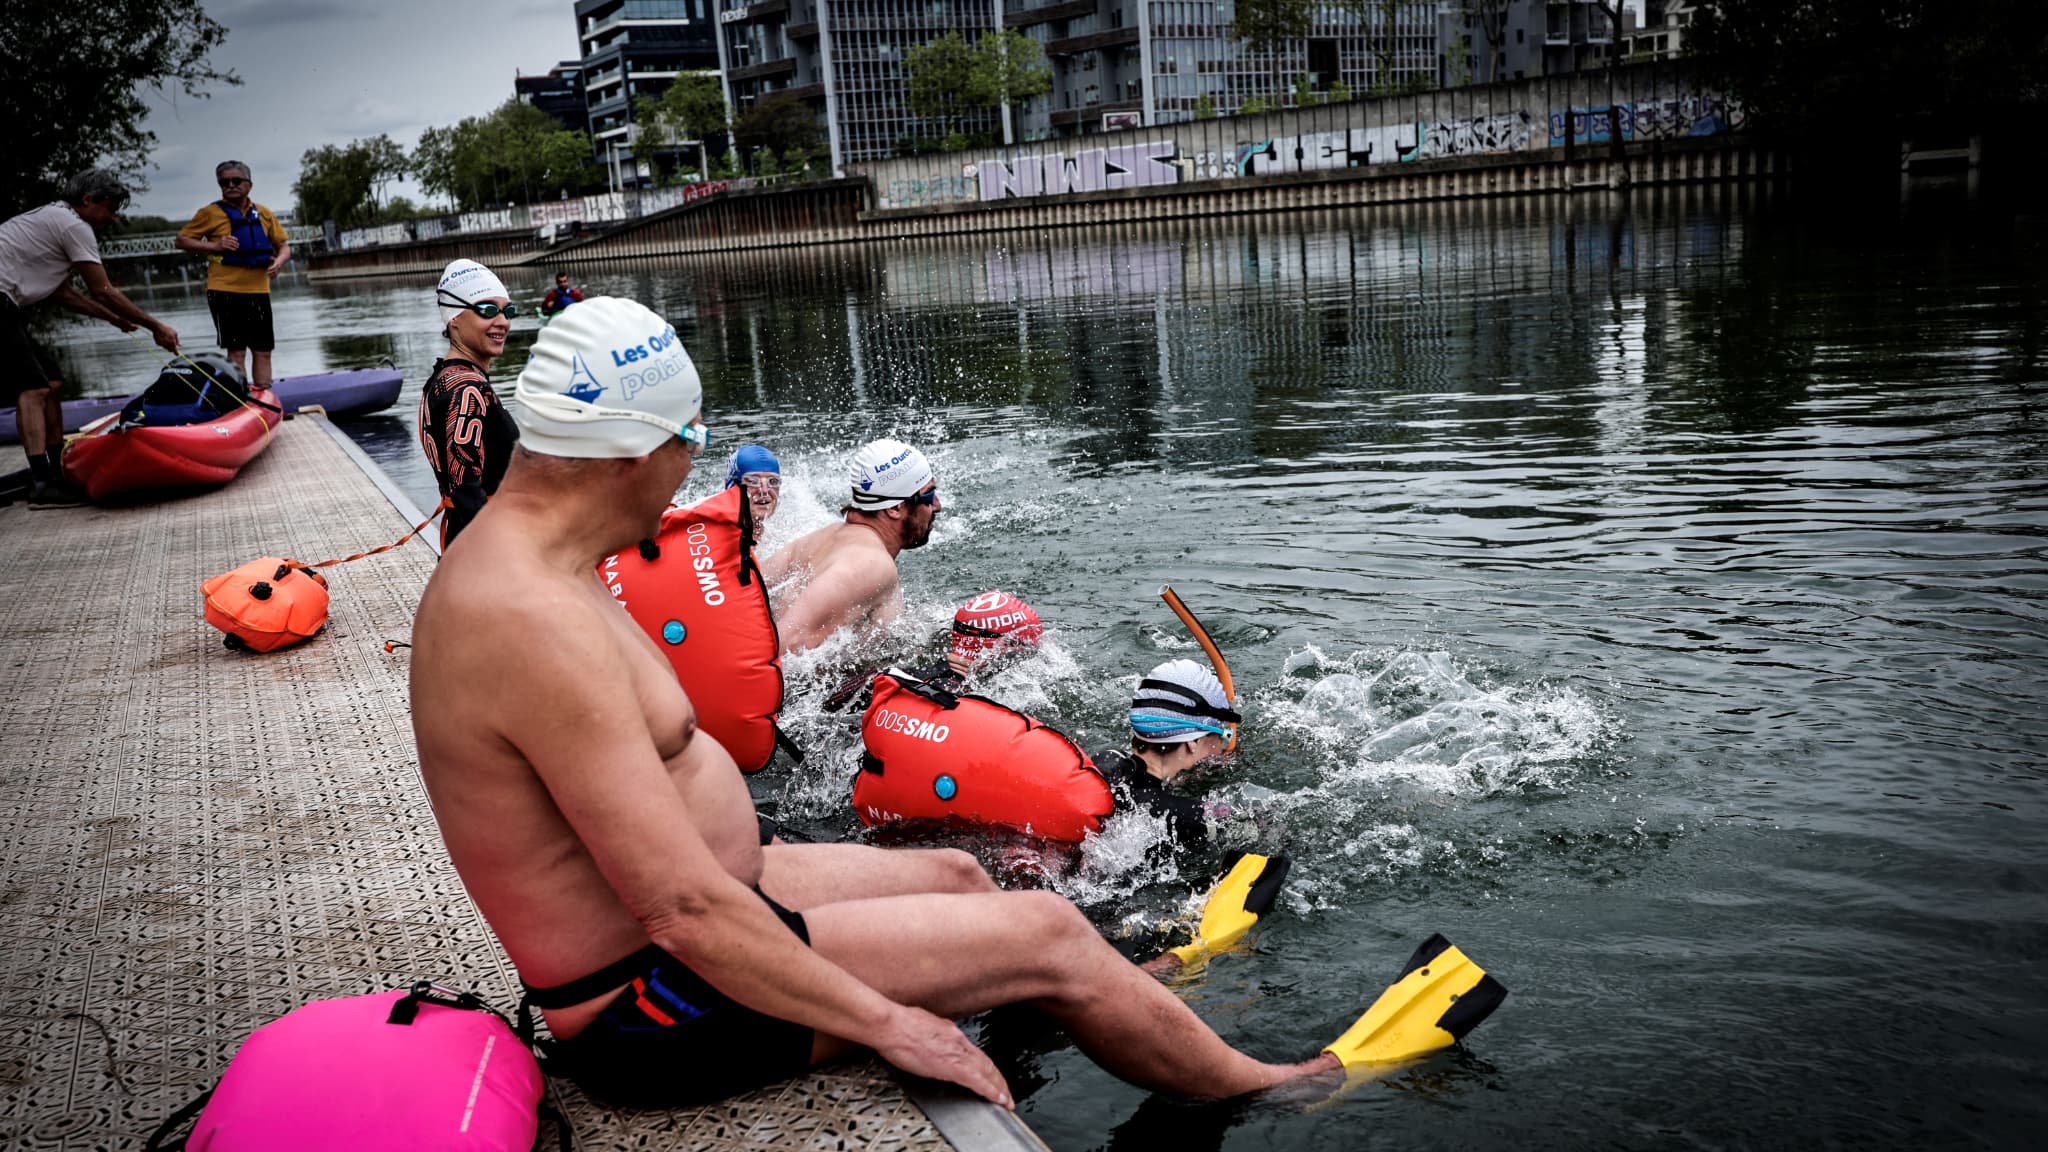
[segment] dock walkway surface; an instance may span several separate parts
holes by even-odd
[[[407,649],[385,652],[386,639],[403,640],[437,556],[423,541],[330,570],[331,623],[314,641],[265,656],[227,650],[202,619],[199,586],[206,577],[267,554],[314,562],[394,540],[408,527],[376,482],[382,475],[323,419],[297,418],[231,486],[203,495],[136,507],[0,511],[0,997],[0,1147],[14,1149],[138,1148],[162,1119],[212,1084],[248,1032],[309,1000],[381,991],[428,978],[511,1009],[520,990],[514,970],[463,890],[439,838],[417,770],[407,702]],[[824,1149],[941,1152],[956,1143],[964,1149],[1044,1147],[1014,1120],[940,1096],[928,1116],[883,1065],[846,1063],[707,1108],[658,1113],[607,1110],[560,1081],[550,1090],[582,1149]]]

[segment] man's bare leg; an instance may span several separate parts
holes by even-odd
[[[40,388],[25,388],[19,393],[16,404],[18,436],[26,454],[32,457],[42,455],[54,442],[61,443],[62,433],[61,406],[58,400],[59,382],[52,381]]]
[[[252,386],[268,389],[272,382],[272,352],[252,349],[251,354],[253,367]]]
[[[237,372],[242,374],[245,381],[249,379],[246,373],[245,364],[245,349],[232,349],[224,349],[225,358],[236,368]]]
[[[1050,892],[1002,892],[993,894],[903,896],[823,905],[804,913],[814,949],[890,998],[956,1019],[1007,1003],[1029,1003],[1053,1017],[1088,1055],[1107,1070],[1139,1086],[1190,1097],[1221,1098],[1258,1090],[1307,1074],[1341,1069],[1328,1053],[1294,1066],[1265,1064],[1230,1048],[1164,985],[1120,956],[1070,902]],[[813,1054],[822,1060],[845,1051],[848,1045],[822,1036]]]
[[[801,912],[825,904],[882,897],[935,893],[987,893],[999,890],[972,855],[956,849],[885,849],[855,844],[776,844],[765,847],[761,888],[783,906]]]

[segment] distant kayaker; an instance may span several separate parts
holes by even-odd
[[[553,287],[544,295],[541,305],[542,316],[552,316],[573,304],[585,300],[584,293],[570,285],[570,276],[565,272],[559,272],[555,275]]]
[[[125,332],[146,327],[159,347],[174,352],[180,347],[176,331],[139,308],[109,282],[99,252],[96,235],[110,227],[129,199],[129,190],[112,172],[91,169],[69,180],[62,199],[0,222],[0,403],[16,407],[18,431],[31,471],[30,504],[40,506],[74,506],[85,502],[84,494],[62,475],[63,425],[59,396],[62,382],[51,359],[38,348],[29,331],[29,309],[47,300],[76,313],[107,321]],[[74,274],[86,285],[85,295],[70,287]]]
[[[745,445],[736,450],[728,466],[724,487],[743,486],[754,517],[757,535],[778,508],[781,483],[779,461],[772,451],[760,445]]]
[[[769,556],[761,565],[764,578],[787,598],[777,605],[777,623],[785,653],[812,649],[842,627],[884,625],[901,613],[902,603],[896,560],[899,552],[925,546],[941,506],[932,465],[921,451],[899,441],[884,438],[864,446],[852,458],[849,503],[843,510],[843,522],[815,530]],[[802,583],[792,591],[781,587],[794,577]]]
[[[208,255],[206,297],[216,328],[217,341],[229,360],[257,389],[271,386],[274,343],[270,283],[292,255],[286,233],[270,209],[251,200],[251,168],[241,161],[229,160],[215,166],[220,199],[201,207],[174,240],[179,249]],[[253,363],[245,366],[244,351]]]
[[[447,266],[435,292],[449,347],[423,388],[418,409],[419,436],[442,496],[452,503],[443,519],[442,542],[444,551],[483,507],[502,479],[518,434],[518,428],[490,384],[488,374],[493,360],[503,353],[511,319],[517,311],[500,279],[481,263],[460,258]]]

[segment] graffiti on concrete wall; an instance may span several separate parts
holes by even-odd
[[[1234,174],[1257,176],[1407,162],[1422,158],[1516,151],[1528,148],[1532,135],[1531,119],[1525,113],[1507,113],[1420,123],[1406,123],[1275,138],[1239,146]]]
[[[517,229],[526,227],[526,214],[524,210],[510,209],[464,212],[460,217],[459,232],[474,233]]]
[[[978,165],[980,199],[985,201],[1153,186],[1180,182],[1182,169],[1175,163],[1179,146],[1174,140],[1160,140],[1145,143],[1083,150],[1077,152],[1024,155],[1007,162],[996,158]]]
[[[882,208],[901,208],[920,207],[973,201],[979,198],[981,184],[969,165],[967,174],[892,180],[882,198]]]
[[[1665,99],[1617,103],[1612,109],[1605,105],[1552,111],[1549,116],[1549,145],[1562,148],[1569,138],[1573,143],[1607,143],[1617,131],[1622,141],[1716,135],[1741,129],[1746,123],[1746,113],[1738,101],[1712,92]]]

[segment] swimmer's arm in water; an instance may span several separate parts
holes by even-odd
[[[893,560],[880,550],[857,552],[827,566],[812,579],[776,620],[784,654],[815,648],[838,629],[868,619],[897,589],[897,574]]]
[[[606,637],[609,627],[566,628],[541,597],[525,604],[530,630],[506,619],[500,635],[550,635],[558,639],[547,662],[508,661],[499,730],[533,768],[604,878],[655,944],[678,958],[726,995],[758,1011],[873,1048],[886,1060],[914,1074],[949,1080],[993,1100],[1007,1101],[1007,1089],[993,1065],[949,1020],[893,1002],[802,943],[756,895],[723,867],[701,837],[654,744],[629,675]],[[695,771],[715,771],[716,743],[699,733],[679,753]]]
[[[799,550],[793,542],[764,557],[757,557],[757,565],[765,587],[773,589],[787,581],[796,569]]]

